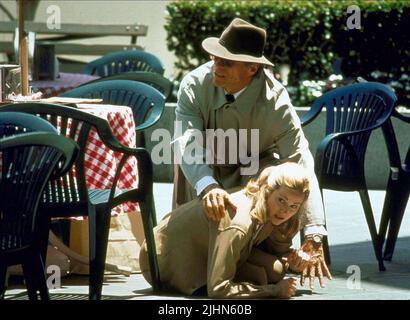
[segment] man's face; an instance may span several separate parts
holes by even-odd
[[[215,56],[211,56],[211,58],[214,62],[213,67],[213,82],[214,86],[223,88],[229,93],[233,93],[237,92],[247,86],[251,81],[253,76],[256,72],[258,70],[258,66],[255,64],[251,64],[243,62],[236,61],[223,59]]]

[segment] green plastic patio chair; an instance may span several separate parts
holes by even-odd
[[[172,92],[173,86],[172,82],[168,79],[161,75],[162,74],[146,71],[131,71],[129,72],[125,72],[99,78],[81,85],[82,86],[102,81],[113,80],[129,80],[142,82],[150,85],[159,91],[165,96],[165,100],[168,100]]]
[[[78,148],[73,141],[55,133],[41,132],[22,133],[19,129],[11,136],[0,138],[0,157],[1,161],[0,184],[0,299],[4,298],[6,286],[6,277],[8,265],[22,264],[23,271],[30,300],[37,300],[39,294],[42,300],[49,300],[49,295],[46,283],[45,260],[43,254],[46,249],[50,225],[50,216],[45,212],[38,210],[42,195],[47,183],[52,176],[60,176],[70,168],[77,154]],[[2,121],[0,112],[0,126],[2,125]],[[9,129],[7,134],[13,134]]]
[[[116,206],[129,201],[139,203],[145,235],[149,252],[149,257],[151,272],[154,276],[153,290],[158,290],[160,286],[159,274],[153,232],[153,228],[156,224],[156,219],[153,195],[153,170],[150,155],[145,148],[129,148],[120,144],[113,134],[107,121],[101,118],[71,107],[41,103],[17,103],[0,107],[0,118],[3,111],[11,111],[25,112],[38,115],[60,129],[60,134],[74,140],[79,146],[79,155],[74,164],[76,170],[70,170],[60,179],[51,181],[47,186],[39,207],[40,212],[46,213],[54,217],[66,217],[87,216],[89,221],[89,251],[90,267],[89,298],[93,300],[101,299],[107,246],[111,215],[111,210]],[[122,155],[115,176],[110,190],[87,190],[84,166],[88,137],[92,128],[96,130],[102,142],[109,148]],[[116,186],[123,166],[129,157],[136,157],[138,168],[138,187],[130,190],[117,190]]]
[[[154,88],[144,83],[128,80],[109,80],[87,84],[61,94],[62,97],[87,98],[101,98],[105,104],[123,105],[131,107],[133,114],[136,127],[137,141],[137,146],[145,147],[144,136],[143,131],[157,123],[162,115],[165,107],[165,99],[164,95]]]
[[[377,231],[369,197],[364,171],[364,158],[369,138],[372,131],[382,126],[389,119],[397,99],[392,90],[388,87],[382,84],[374,82],[365,82],[341,87],[330,91],[315,100],[309,112],[301,118],[302,125],[305,126],[314,120],[324,107],[326,111],[326,131],[325,136],[318,146],[315,157],[315,171],[323,197],[322,189],[328,189],[342,191],[358,191],[360,196],[371,237],[376,257],[381,271],[385,269],[382,257],[382,242]],[[330,257],[327,239],[325,236],[324,247],[326,260],[330,263]]]
[[[159,58],[149,52],[138,50],[127,50],[123,51],[119,51],[110,53],[100,58],[88,63],[82,73],[103,77],[130,71],[144,71],[155,72],[164,75],[164,68],[163,64]]]

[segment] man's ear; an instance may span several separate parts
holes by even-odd
[[[253,63],[249,65],[249,69],[251,74],[251,76],[253,76],[259,71],[260,65],[255,63]]]

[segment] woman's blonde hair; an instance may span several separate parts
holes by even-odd
[[[250,213],[258,222],[262,224],[268,221],[267,204],[267,199],[273,191],[281,186],[287,187],[293,190],[298,191],[304,194],[306,200],[309,194],[309,175],[306,169],[300,165],[295,163],[288,162],[275,166],[271,166],[266,168],[260,173],[259,177],[248,182],[245,188],[246,195],[252,199],[252,209]],[[290,219],[284,224],[285,232],[288,235],[296,233],[300,227],[300,216],[299,212]]]

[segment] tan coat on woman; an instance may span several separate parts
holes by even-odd
[[[251,205],[247,202],[239,205],[236,214],[231,211],[220,222],[209,221],[202,211],[201,201],[196,199],[180,207],[164,218],[154,230],[161,281],[164,289],[176,291],[189,295],[206,284],[209,297],[216,298],[253,298],[274,297],[278,295],[279,288],[276,284],[258,285],[247,282],[240,282],[240,279],[235,279],[238,270],[248,258],[253,247],[259,244],[269,236],[271,250],[284,254],[288,252],[291,245],[291,238],[284,238],[280,231],[269,222],[261,225],[249,214]],[[140,268],[145,278],[150,283],[150,274],[145,241],[140,250]]]

